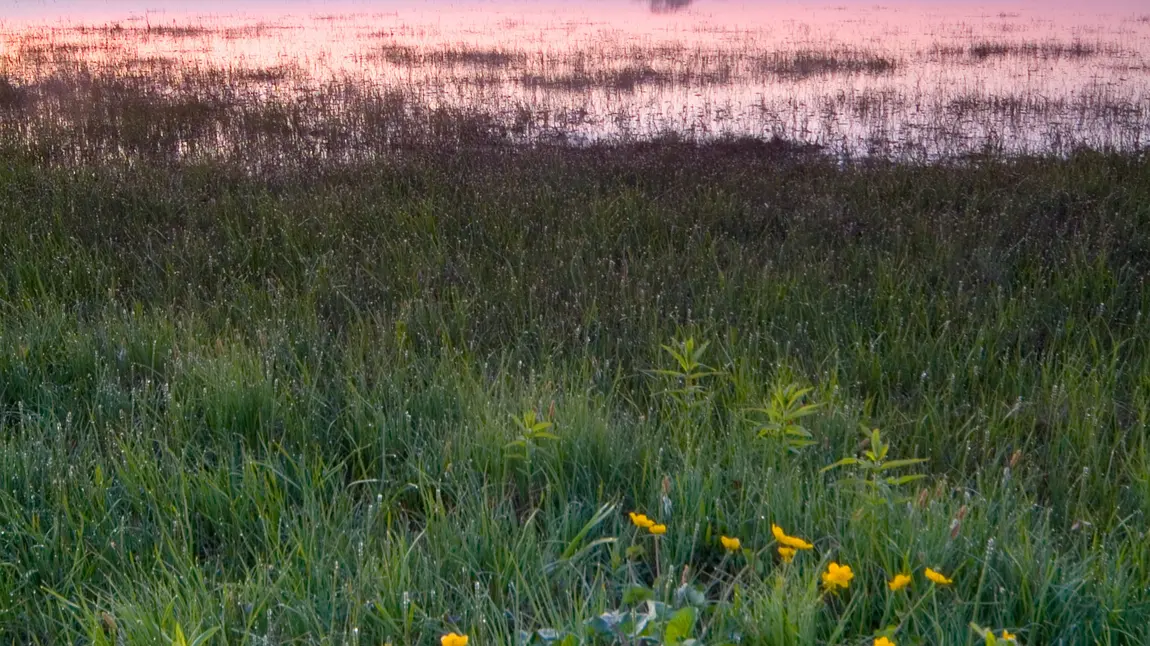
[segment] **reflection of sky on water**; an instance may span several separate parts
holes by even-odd
[[[206,0],[198,3],[153,1],[22,0],[0,9],[1,53],[10,69],[34,33],[24,25],[54,25],[49,41],[94,44],[76,54],[90,64],[115,67],[125,60],[179,60],[183,65],[241,68],[290,67],[292,83],[339,78],[409,91],[430,105],[483,107],[515,115],[524,107],[581,137],[640,135],[671,129],[703,136],[722,134],[781,135],[854,151],[895,146],[913,150],[923,141],[946,141],[958,149],[990,143],[1012,150],[1034,150],[1077,143],[1129,146],[1150,144],[1150,10],[1128,0],[1101,0],[1086,11],[1078,1],[985,3],[948,0],[897,1],[879,7],[871,0],[824,3],[698,0],[674,12],[676,0],[469,0],[446,2],[423,0],[308,2]],[[760,71],[763,56],[789,56],[803,51],[862,52],[896,62],[893,72],[773,77]],[[384,53],[402,48],[417,52],[472,49],[513,53],[513,64],[502,66],[438,63],[402,64]],[[974,57],[962,53],[979,43],[1052,46],[1029,54]],[[632,84],[559,83],[582,74],[611,79],[637,70],[659,80]],[[139,36],[141,28],[192,24],[209,30],[191,37]],[[78,34],[62,25],[123,25],[127,32]],[[1064,54],[1075,43],[1098,51],[1084,57]],[[48,73],[51,66],[21,73]]]
[[[881,6],[909,10],[956,9],[978,10],[988,13],[1019,10],[1052,11],[1091,14],[1135,15],[1150,12],[1150,6],[1142,0],[1101,0],[1085,3],[1080,0],[1006,0],[988,2],[984,0],[892,0],[878,4],[873,0],[844,0],[773,2],[761,2],[753,0],[389,0],[383,3],[376,0],[206,0],[191,1],[180,0],[6,0],[0,8],[0,19],[30,19],[48,21],[100,19],[119,20],[144,13],[178,15],[230,14],[251,14],[274,15],[308,13],[378,12],[415,9],[430,11],[462,9],[480,11],[495,11],[533,6],[559,11],[583,11],[606,16],[615,11],[625,10],[628,5],[642,5],[655,14],[677,13],[684,10],[711,11],[745,11],[764,6],[785,6],[795,8],[817,9],[846,7],[855,9]]]

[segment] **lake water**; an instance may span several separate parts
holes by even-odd
[[[218,69],[252,101],[306,102],[339,86],[402,96],[410,104],[487,115],[514,139],[579,142],[644,138],[672,133],[702,139],[724,136],[776,137],[818,145],[845,157],[875,155],[923,159],[978,153],[1062,153],[1081,147],[1130,150],[1150,145],[1150,6],[1132,1],[999,3],[928,1],[881,4],[858,2],[804,3],[662,0],[525,1],[515,0],[340,2],[207,1],[194,3],[69,0],[18,1],[0,8],[0,81],[45,101],[51,80],[75,73],[133,77],[159,74],[165,84]]]

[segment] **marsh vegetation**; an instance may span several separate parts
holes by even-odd
[[[1024,16],[1005,13],[987,20],[1020,26],[892,50],[874,41],[776,47],[703,25],[701,42],[575,41],[570,48],[447,40],[395,17],[146,24],[128,21],[7,30],[0,82],[0,641],[21,643],[380,644],[967,644],[980,642],[1145,644],[1150,638],[1150,334],[1150,165],[1140,35],[1113,43],[1096,34],[1036,34]],[[346,59],[207,55],[203,51],[351,28],[363,31]],[[1125,65],[1124,81],[1095,80],[1060,93],[987,81],[990,70],[1041,61],[1055,74],[1077,65]],[[942,94],[908,91],[904,76],[937,69],[982,80]],[[711,113],[660,121],[660,100],[688,113],[695,93],[709,97]],[[753,121],[736,106],[748,86],[761,89]],[[1137,15],[1120,27],[1150,34]]]
[[[778,138],[821,147],[845,160],[874,157],[922,162],[984,153],[1065,155],[1080,147],[1136,152],[1150,140],[1149,28],[1137,13],[1126,17],[1034,16],[1006,12],[974,19],[959,11],[930,16],[882,9],[802,11],[768,7],[758,12],[669,13],[653,24],[640,3],[618,17],[523,7],[507,12],[457,9],[428,15],[400,9],[393,13],[273,17],[116,20],[102,23],[11,25],[4,30],[0,70],[0,108],[6,128],[33,146],[47,129],[79,138],[66,147],[101,151],[111,145],[83,120],[115,122],[113,141],[126,129],[138,137],[152,130],[183,155],[229,158],[250,136],[276,129],[276,151],[356,157],[457,120],[487,139],[517,144],[556,141],[581,145],[675,135],[697,141],[736,137]],[[194,126],[186,129],[147,122],[150,115],[187,111]]]

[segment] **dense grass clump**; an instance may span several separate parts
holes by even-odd
[[[967,644],[976,640],[971,621],[1029,644],[1138,644],[1150,641],[1150,444],[1150,334],[1150,166],[1144,156],[1083,153],[1064,159],[983,159],[928,166],[877,163],[843,167],[770,144],[658,142],[578,149],[544,146],[406,150],[370,163],[256,175],[216,164],[48,163],[11,149],[0,157],[0,640],[15,643],[230,643],[429,644],[454,631],[476,643],[635,643],[640,622],[658,643],[862,644],[881,634],[898,643]],[[628,511],[667,527],[657,538]],[[786,557],[786,538],[813,544]],[[913,581],[897,592],[889,584],[901,572]],[[927,567],[953,582],[930,583]]]

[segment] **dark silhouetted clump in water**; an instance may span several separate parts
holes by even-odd
[[[649,0],[652,12],[659,13],[668,13],[681,10],[692,4],[693,0]]]

